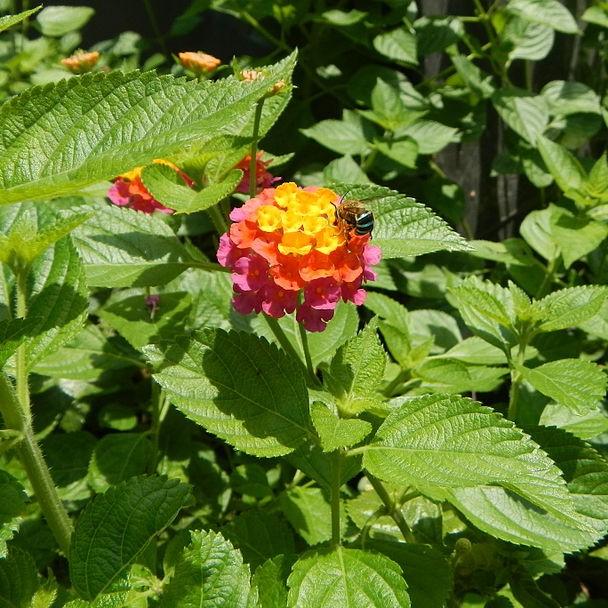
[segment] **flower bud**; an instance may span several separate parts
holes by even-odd
[[[88,72],[96,65],[100,57],[100,53],[97,51],[93,51],[87,52],[82,50],[78,50],[71,56],[61,60],[61,64],[75,74],[80,74]]]
[[[178,54],[179,60],[183,67],[190,70],[196,74],[209,74],[215,70],[221,64],[221,60],[209,54],[200,51],[196,52],[182,52]]]

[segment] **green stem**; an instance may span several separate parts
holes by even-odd
[[[551,259],[547,268],[547,271],[543,280],[536,294],[536,298],[539,299],[546,295],[546,291],[550,286],[556,272],[559,259],[559,255]]]
[[[520,389],[523,379],[523,378],[519,369],[524,365],[526,348],[531,336],[529,335],[528,331],[523,331],[518,349],[515,366],[510,360],[511,372],[511,385],[509,391],[509,398],[508,413],[507,415],[510,420],[515,421],[517,416],[517,412]]]
[[[314,379],[314,384],[319,384],[313,365],[308,342],[306,329],[304,328],[302,324],[298,323],[299,331],[308,374],[311,379]]]
[[[257,103],[254,118],[252,140],[250,153],[249,174],[249,194],[252,199],[257,195],[257,177],[256,173],[257,165],[256,161],[257,153],[257,147],[259,136],[259,130],[263,106],[265,98],[261,98]]]
[[[365,473],[372,486],[384,504],[387,510],[389,516],[393,519],[400,530],[405,540],[410,543],[416,543],[416,540],[407,523],[399,507],[391,497],[381,481],[373,476],[368,472]]]
[[[151,460],[151,473],[155,472],[158,462],[160,428],[168,409],[166,394],[162,388],[152,379],[151,396],[152,426],[150,430],[153,436],[153,457]]]
[[[30,419],[23,407],[18,401],[12,386],[4,374],[0,374],[0,411],[8,428],[20,432],[22,436],[22,440],[16,448],[16,452],[27,474],[33,490],[42,512],[61,550],[67,556],[69,551],[70,539],[73,529],[71,521],[60,499],[41,451],[35,439]]]
[[[264,314],[264,318],[275,337],[284,351],[288,354],[295,360],[299,362],[306,371],[309,376],[310,381],[318,385],[319,381],[313,373],[311,377],[308,373],[308,368],[305,366],[301,356],[296,350],[292,343],[287,336],[276,319]]]
[[[341,476],[342,454],[341,450],[336,450],[332,456],[332,473],[331,494],[330,498],[331,502],[331,514],[332,546],[339,546],[341,543],[340,518],[340,498]]]
[[[218,202],[218,204],[206,210],[215,228],[219,234],[225,234],[228,230],[228,226],[226,220],[221,211]]]
[[[17,397],[20,405],[28,421],[31,421],[30,406],[30,399],[29,394],[26,345],[22,344],[17,349],[15,359],[15,373]],[[28,270],[26,266],[19,265],[14,268],[16,283],[16,316],[19,318],[25,318],[27,314],[27,284]]]
[[[156,40],[160,45],[164,55],[169,56],[170,54],[166,45],[164,37],[161,32],[153,9],[151,4],[149,0],[143,0],[143,1],[148,18]]]

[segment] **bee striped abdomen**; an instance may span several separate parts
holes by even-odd
[[[374,226],[374,217],[372,211],[366,211],[356,216],[355,233],[359,236],[361,236],[372,233]]]

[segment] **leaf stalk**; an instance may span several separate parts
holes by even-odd
[[[381,481],[373,476],[368,472],[365,473],[370,483],[385,506],[389,515],[395,522],[402,534],[405,540],[409,543],[416,543],[416,540],[403,515],[399,507],[391,497]]]

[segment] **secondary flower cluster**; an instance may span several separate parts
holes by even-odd
[[[336,214],[337,194],[328,188],[298,187],[290,181],[275,188],[267,188],[230,213],[232,223],[228,232],[221,237],[218,252],[218,262],[231,270],[234,292],[233,304],[238,313],[262,312],[276,318],[295,311],[297,320],[309,331],[322,331],[332,317],[339,300],[350,301],[358,305],[364,302],[366,294],[362,286],[364,280],[374,280],[377,276],[370,268],[380,260],[380,249],[369,244],[369,235],[359,236],[341,226]]]
[[[155,211],[159,211],[168,214],[172,214],[173,210],[165,206],[154,198],[144,185],[141,178],[141,174],[143,167],[136,167],[130,171],[119,176],[115,179],[113,184],[108,190],[107,195],[111,202],[119,206],[125,206],[144,213],[150,214]],[[180,176],[186,185],[192,187],[194,182],[187,175],[171,162],[163,159],[156,159],[152,162],[163,164],[168,166],[175,170]]]
[[[262,160],[263,154],[262,150],[256,153],[256,192],[272,186],[276,182],[282,178],[273,176],[268,170],[269,161]],[[235,167],[243,171],[243,177],[237,187],[237,192],[248,193],[249,191],[250,167],[251,155],[246,155]]]

